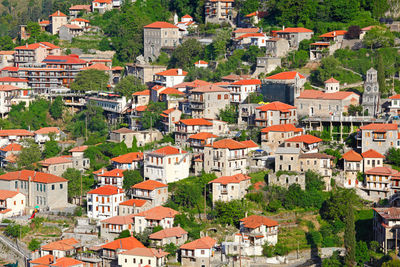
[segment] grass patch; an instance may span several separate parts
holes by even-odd
[[[288,247],[288,250],[291,251],[297,250],[297,248],[302,249],[306,249],[310,248],[310,246],[307,241],[306,234],[306,233],[302,228],[298,227],[293,227],[295,228],[280,228],[278,238],[280,243]]]
[[[251,183],[254,184],[258,182],[264,182],[265,180],[265,176],[270,172],[268,171],[259,171],[261,172],[250,173],[249,175],[251,178]]]

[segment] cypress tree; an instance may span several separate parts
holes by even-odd
[[[377,70],[377,75],[379,86],[379,90],[381,93],[386,92],[386,86],[385,71],[382,54],[379,51],[378,53]]]
[[[351,204],[348,204],[347,207],[344,221],[345,223],[344,241],[344,245],[346,250],[345,261],[346,266],[355,266],[355,252],[356,248],[355,231],[355,227],[354,212],[353,208]]]

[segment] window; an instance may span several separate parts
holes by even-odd
[[[222,95],[218,94],[217,99],[220,100],[221,100],[221,96]]]
[[[63,184],[60,184],[60,189],[63,189]]]
[[[55,185],[54,184],[51,186],[52,190],[55,190]]]
[[[201,254],[204,255],[205,253],[205,251],[203,250],[201,250]]]
[[[15,187],[17,190],[18,186],[18,181],[15,181]]]

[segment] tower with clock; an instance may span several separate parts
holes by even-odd
[[[377,76],[377,72],[375,69],[371,68],[367,71],[366,75],[366,79],[364,83],[364,92],[362,96],[362,105],[364,113],[365,114],[369,116],[373,116],[375,117],[380,111],[380,97],[379,86]]]

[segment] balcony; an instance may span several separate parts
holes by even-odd
[[[195,104],[191,103],[190,106],[191,109],[198,109],[202,110],[206,107],[205,106],[204,104]]]
[[[146,194],[133,192],[132,197],[135,198],[147,199],[151,200],[155,197],[151,194]]]
[[[385,141],[386,139],[386,134],[375,134],[374,132],[373,136],[373,140],[376,141]]]

